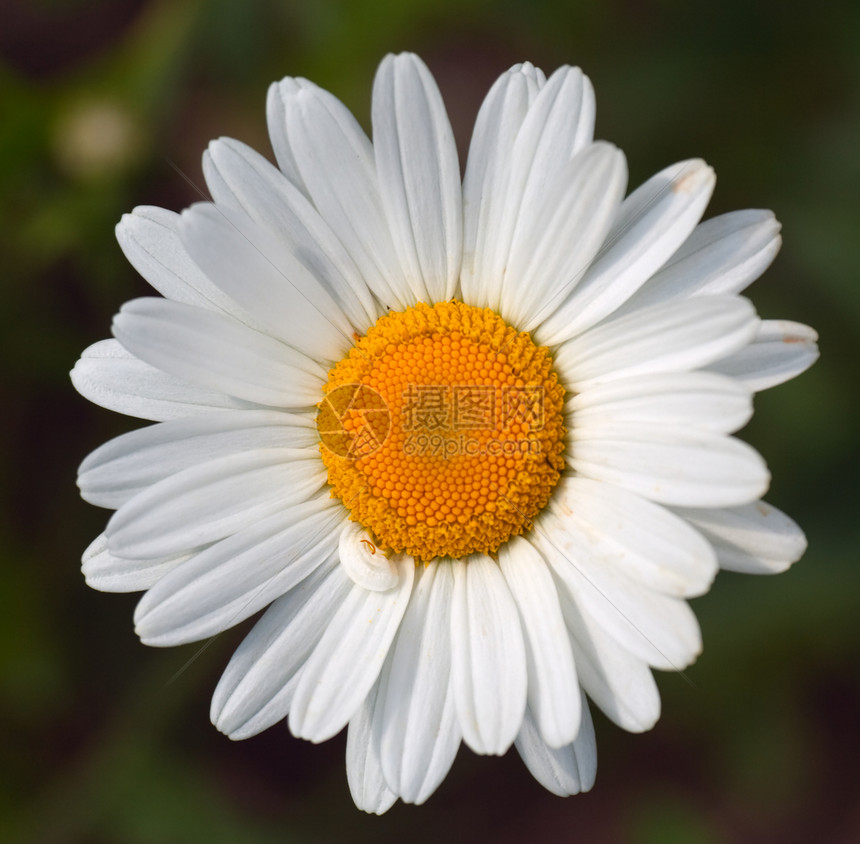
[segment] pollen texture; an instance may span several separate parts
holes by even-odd
[[[475,552],[492,553],[511,536],[523,533],[546,504],[563,468],[564,428],[562,410],[564,395],[546,348],[535,346],[528,334],[514,330],[492,311],[452,301],[429,306],[422,304],[383,316],[331,371],[317,417],[322,453],[333,495],[341,499],[355,521],[366,527],[382,549],[407,553],[426,563],[438,557],[462,557]]]

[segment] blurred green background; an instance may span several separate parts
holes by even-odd
[[[691,3],[680,0],[374,0],[175,0],[5,0],[0,6],[0,346],[3,356],[0,665],[2,731],[0,841],[129,844],[454,841],[699,842],[860,842],[858,564],[857,338],[860,308],[860,4],[792,4],[779,0]],[[75,469],[88,450],[138,423],[90,405],[73,392],[67,374],[82,348],[108,334],[110,317],[125,300],[148,292],[114,242],[113,225],[134,204],[155,204],[178,210],[199,198],[201,151],[213,136],[234,136],[269,154],[264,115],[266,85],[284,75],[305,75],[341,96],[367,127],[372,76],[382,54],[405,49],[418,51],[438,77],[463,155],[478,104],[496,75],[525,57],[550,71],[562,63],[580,64],[593,79],[598,95],[598,134],[627,151],[632,187],[673,160],[702,155],[720,177],[709,215],[743,207],[772,207],[784,225],[783,253],[750,293],[763,315],[807,321],[821,331],[823,360],[799,381],[758,396],[756,418],[743,435],[764,453],[775,475],[769,500],[792,514],[807,530],[811,550],[790,573],[769,579],[722,573],[711,593],[693,602],[704,631],[705,654],[684,678],[660,675],[665,714],[652,733],[631,737],[597,716],[599,773],[593,793],[560,801],[535,784],[516,757],[480,759],[464,748],[446,782],[423,808],[397,806],[381,820],[360,814],[351,804],[343,766],[344,736],[315,748],[278,727],[244,743],[231,743],[208,724],[209,696],[247,624],[200,647],[160,651],[141,647],[131,628],[136,595],[104,595],[87,589],[79,572],[79,557],[107,516],[77,499]]]

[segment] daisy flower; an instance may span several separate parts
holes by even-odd
[[[761,320],[741,292],[765,270],[780,247],[779,226],[770,211],[747,210],[700,221],[714,186],[714,171],[699,159],[671,165],[626,196],[626,159],[616,147],[593,139],[594,94],[581,70],[563,66],[549,77],[527,62],[499,77],[480,108],[462,182],[454,138],[438,88],[421,59],[406,53],[383,59],[372,90],[372,142],[342,102],[303,78],[287,78],[269,88],[267,118],[278,167],[237,140],[217,139],[203,156],[204,175],[213,199],[180,213],[144,206],[123,217],[116,232],[125,256],[162,297],[136,299],[120,308],[110,338],[87,348],[71,374],[76,389],[101,406],[155,423],[98,447],[81,465],[78,484],[86,501],[117,511],[84,555],[83,571],[91,587],[115,592],[146,590],[135,611],[136,631],[146,645],[171,646],[209,638],[265,609],[226,667],[212,699],[211,721],[233,740],[251,736],[286,718],[293,734],[320,743],[348,727],[346,774],[357,806],[380,814],[397,801],[423,803],[444,780],[462,741],[478,754],[504,754],[513,744],[537,781],[560,796],[590,789],[597,769],[589,700],[626,731],[647,731],[659,717],[660,700],[651,669],[682,670],[701,650],[699,627],[685,599],[706,592],[718,568],[753,573],[781,572],[804,553],[805,536],[790,518],[762,501],[770,477],[758,452],[730,435],[750,419],[752,393],[800,374],[817,356],[814,331],[797,323]]]

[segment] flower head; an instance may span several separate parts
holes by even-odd
[[[781,572],[805,550],[804,535],[789,518],[760,500],[770,480],[760,455],[730,435],[750,419],[752,393],[798,375],[816,358],[814,331],[796,323],[760,320],[741,292],[765,270],[779,249],[779,226],[768,211],[738,211],[699,223],[714,185],[713,170],[697,159],[669,166],[626,197],[626,159],[614,146],[593,140],[594,98],[589,81],[577,68],[563,67],[548,78],[531,64],[517,65],[497,80],[479,111],[462,185],[453,136],[436,83],[417,56],[385,58],[373,84],[373,144],[339,100],[304,79],[286,79],[269,89],[268,121],[278,167],[236,140],[215,140],[203,158],[212,200],[177,213],[140,207],[119,222],[117,237],[129,260],[161,295],[124,304],[113,324],[113,337],[87,349],[71,374],[78,391],[101,406],[158,423],[111,440],[84,460],[78,480],[84,499],[117,512],[83,557],[87,582],[103,591],[145,591],[134,617],[144,643],[165,647],[210,637],[269,607],[231,658],[212,700],[212,723],[234,739],[248,737],[287,717],[294,735],[321,742],[348,725],[347,774],[357,805],[381,813],[397,799],[421,804],[445,778],[462,740],[478,754],[503,754],[514,744],[534,777],[557,795],[590,789],[597,756],[586,696],[620,726],[633,732],[651,728],[660,712],[652,668],[681,670],[701,651],[699,628],[685,599],[705,592],[719,567],[755,573]]]

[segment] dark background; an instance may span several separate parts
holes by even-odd
[[[2,358],[0,709],[4,735],[0,759],[0,840],[108,844],[458,841],[695,842],[851,842],[860,840],[858,566],[857,328],[860,323],[860,4],[731,0],[722,3],[522,0],[262,0],[190,2],[4,0],[0,5],[0,347]],[[580,64],[592,78],[598,95],[598,134],[627,152],[632,187],[674,160],[701,155],[716,168],[719,183],[708,215],[745,207],[771,207],[783,223],[785,245],[775,264],[750,292],[762,315],[807,321],[822,333],[822,360],[802,379],[758,396],[756,417],[743,436],[763,452],[775,476],[769,500],[795,517],[809,533],[810,551],[790,573],[771,578],[721,574],[710,594],[693,602],[704,631],[705,653],[687,676],[660,675],[665,715],[644,737],[625,734],[597,715],[599,774],[593,793],[561,800],[541,790],[516,757],[479,758],[463,747],[447,780],[424,808],[397,806],[381,820],[355,811],[345,782],[343,736],[318,747],[291,738],[283,726],[233,745],[208,723],[209,696],[246,625],[206,645],[162,651],[141,647],[131,628],[136,595],[105,595],[87,589],[79,572],[80,553],[103,526],[106,514],[77,499],[75,467],[90,449],[138,423],[89,405],[72,390],[67,374],[83,347],[108,334],[110,317],[125,300],[148,292],[115,244],[112,227],[136,203],[179,209],[199,198],[201,151],[213,136],[234,136],[269,154],[264,107],[267,84],[285,75],[305,75],[342,97],[367,127],[372,73],[385,52],[419,51],[439,79],[464,157],[476,108],[496,75],[523,58],[550,71],[562,63]]]

